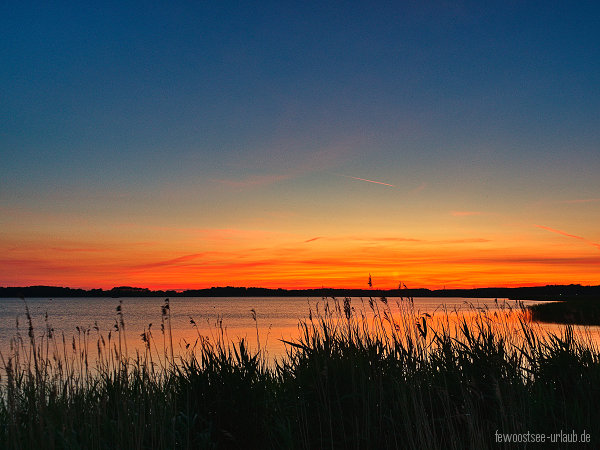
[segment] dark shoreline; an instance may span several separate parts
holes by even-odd
[[[154,297],[320,297],[324,298],[365,297],[377,298],[386,297],[451,297],[474,298],[508,298],[512,300],[529,300],[548,301],[552,303],[529,306],[534,321],[567,324],[600,325],[600,286],[585,286],[573,285],[552,285],[532,287],[503,288],[447,289],[438,290],[422,289],[397,289],[389,290],[367,289],[333,289],[329,288],[313,289],[273,289],[254,287],[213,287],[209,289],[181,290],[159,290],[155,291],[144,288],[121,286],[109,290],[97,289],[88,290],[49,286],[7,287],[0,287],[0,298],[66,298],[81,297],[85,298]]]
[[[15,297],[31,298],[36,297],[229,297],[338,297],[453,297],[476,298],[509,298],[515,300],[538,300],[547,301],[600,300],[600,286],[585,286],[573,285],[553,285],[530,287],[519,287],[515,288],[495,287],[467,289],[441,289],[437,290],[423,289],[393,289],[389,290],[369,289],[335,289],[331,288],[309,289],[272,289],[256,287],[214,287],[207,289],[169,290],[153,290],[126,286],[116,287],[109,290],[97,289],[86,290],[52,286],[0,287],[0,298]]]
[[[533,320],[541,322],[564,324],[583,325],[600,325],[600,301],[580,300],[572,300],[568,301],[560,301],[529,306]]]

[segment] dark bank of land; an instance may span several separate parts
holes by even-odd
[[[543,300],[547,301],[574,300],[593,300],[600,299],[600,286],[585,286],[573,285],[553,285],[530,287],[519,287],[515,288],[495,287],[467,289],[442,289],[434,290],[422,288],[414,289],[392,289],[388,290],[374,289],[344,289],[328,288],[306,289],[273,289],[257,287],[213,287],[205,289],[165,290],[152,290],[144,288],[125,286],[115,287],[109,290],[101,289],[75,289],[67,287],[43,286],[13,287],[0,287],[0,297],[140,297],[253,297],[257,296],[298,297],[451,297],[478,298],[508,298],[518,300]]]
[[[532,314],[532,318],[537,321],[558,323],[565,324],[594,325],[600,325],[600,302],[597,297],[594,299],[588,299],[560,301],[544,304],[533,305],[529,307]]]
[[[393,289],[389,290],[369,289],[335,289],[331,288],[309,289],[272,289],[256,287],[214,287],[207,289],[167,290],[153,290],[142,288],[125,286],[115,287],[109,290],[99,289],[88,290],[49,286],[7,287],[0,287],[0,297],[22,297],[26,298],[39,297],[286,297],[423,297],[503,298],[517,300],[536,300],[553,302],[529,307],[535,320],[549,322],[600,325],[600,286],[586,286],[571,284],[513,288],[495,287],[468,289]]]

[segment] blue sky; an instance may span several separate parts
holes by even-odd
[[[339,231],[339,219],[357,215],[357,226],[385,233],[397,232],[388,222],[411,222],[408,233],[420,228],[435,231],[454,212],[481,212],[502,224],[537,223],[598,241],[600,178],[600,10],[594,2],[433,2],[425,6],[419,2],[260,2],[256,3],[142,2],[4,2],[0,7],[0,206],[4,209],[5,246],[28,240],[14,231],[53,219],[55,228],[44,239],[75,233],[91,240],[90,224],[104,224],[115,236],[123,223],[135,222],[161,226],[174,222],[187,227],[261,229],[302,232],[308,235]],[[442,227],[448,234],[480,234],[494,227],[489,223],[456,226],[449,222]],[[355,178],[383,181],[395,188],[367,184]],[[73,219],[88,223],[74,231]]]

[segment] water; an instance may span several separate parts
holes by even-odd
[[[216,324],[221,320],[228,339],[235,340],[245,337],[253,348],[265,347],[271,357],[281,357],[286,350],[280,339],[290,340],[298,336],[298,321],[308,317],[309,310],[323,309],[324,300],[320,298],[292,297],[176,297],[170,299],[171,327],[175,352],[181,352],[188,344],[193,345],[199,336],[215,337],[217,331]],[[90,339],[94,344],[99,334],[106,337],[109,332],[115,333],[115,325],[119,320],[116,309],[121,304],[125,326],[125,333],[129,354],[144,348],[140,334],[150,327],[158,350],[162,349],[164,336],[161,332],[162,310],[166,299],[158,297],[138,297],[134,298],[29,298],[27,302],[33,322],[34,335],[38,337],[45,333],[47,323],[54,331],[56,337],[65,334],[67,342],[78,335],[77,326],[81,330],[90,330]],[[23,300],[14,298],[0,299],[0,353],[8,355],[10,340],[18,333],[28,340],[28,323]],[[414,308],[419,312],[433,314],[445,305],[448,310],[472,311],[472,307],[498,308],[494,299],[436,298],[414,298]],[[352,307],[369,311],[367,300],[352,298]],[[554,331],[558,331],[558,325],[546,324],[544,328]],[[499,299],[500,304],[504,301],[515,307],[518,302]],[[388,298],[394,311],[397,298]],[[598,327],[592,327],[594,332],[599,335]],[[540,302],[524,301],[526,305]],[[193,318],[196,328],[189,322]]]

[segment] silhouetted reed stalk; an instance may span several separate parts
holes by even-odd
[[[58,337],[45,317],[45,329],[37,336],[26,304],[27,340],[18,328],[7,355],[0,354],[3,372],[0,381],[0,448],[497,448],[494,433],[587,431],[596,445],[600,436],[600,355],[592,338],[568,325],[555,334],[545,332],[530,320],[527,309],[500,304],[492,310],[471,305],[467,312],[443,309],[420,313],[411,298],[392,303],[385,298],[351,299],[324,299],[309,308],[308,317],[298,323],[298,337],[284,340],[287,354],[273,361],[261,345],[256,311],[250,310],[257,329],[256,350],[251,350],[246,338],[232,344],[220,317],[208,336],[201,333],[192,317],[189,324],[198,331],[194,343],[184,341],[177,353],[174,349],[169,300],[161,308],[162,349],[155,340],[150,323],[139,336],[144,346],[129,357],[121,302],[117,307],[115,325],[105,338],[96,323],[92,329],[78,327],[70,343],[63,333]],[[92,358],[89,347],[96,338],[96,358]]]

